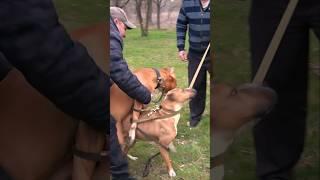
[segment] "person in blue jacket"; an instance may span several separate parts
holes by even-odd
[[[113,82],[117,84],[119,88],[129,95],[132,98],[144,104],[148,104],[151,100],[151,93],[147,88],[143,86],[134,74],[130,71],[122,53],[123,47],[123,39],[126,35],[126,30],[129,29],[135,28],[135,25],[130,22],[127,17],[125,12],[121,8],[115,7],[111,7],[110,10],[111,17],[110,20],[110,77]],[[115,122],[114,118],[110,114],[110,145],[111,155],[110,153],[111,161],[111,169],[112,179],[118,180],[135,179],[129,175],[128,164],[126,157],[123,154],[120,147],[117,136]]]

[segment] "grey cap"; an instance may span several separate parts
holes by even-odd
[[[122,9],[118,7],[110,7],[110,14],[112,18],[116,18],[123,22],[127,27],[128,29],[132,29],[137,27],[136,26],[128,20],[127,16],[123,9]]]

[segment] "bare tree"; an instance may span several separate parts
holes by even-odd
[[[111,1],[112,5],[113,6],[114,6],[118,7],[123,8],[128,4],[130,0],[113,0]]]
[[[149,23],[151,22],[152,14],[152,0],[147,0],[146,9],[147,7],[146,16],[146,26],[145,28],[146,32],[146,36],[148,35]]]
[[[161,15],[161,9],[166,6],[167,2],[167,0],[153,0],[156,5],[157,9],[157,29],[160,29],[160,25],[161,23],[160,19]]]
[[[141,32],[141,36],[148,36],[149,23],[150,21],[151,15],[150,15],[152,11],[152,0],[135,0],[136,2],[136,8],[137,16],[140,26]],[[145,21],[144,21],[142,13],[143,2],[145,2],[146,8],[147,10],[145,15]]]

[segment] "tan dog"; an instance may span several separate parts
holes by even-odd
[[[224,153],[232,142],[234,137],[238,134],[240,130],[251,125],[253,125],[264,115],[268,113],[276,102],[276,94],[272,89],[252,84],[247,84],[234,88],[227,85],[220,84],[218,85],[214,85],[212,90],[211,123],[211,176],[216,180],[222,180],[224,175],[223,156]]]
[[[175,149],[173,145],[173,141],[177,134],[177,127],[180,117],[180,111],[185,103],[189,101],[196,93],[195,89],[185,88],[187,89],[175,88],[167,93],[162,102],[159,109],[155,111],[145,112],[141,114],[137,123],[137,130],[136,134],[138,139],[146,141],[152,141],[157,143],[160,150],[161,155],[164,160],[166,164],[169,176],[172,177],[177,176],[172,166],[171,159],[170,159],[168,150],[175,151]],[[124,126],[127,136],[131,125],[130,120],[126,119]]]
[[[120,144],[124,151],[125,143],[125,138],[123,132],[123,127],[122,122],[129,117],[134,117],[132,116],[133,110],[132,112],[133,105],[137,109],[141,109],[143,105],[138,102],[136,102],[126,94],[114,83],[110,89],[110,112],[117,122],[116,123],[118,139]],[[134,73],[142,84],[148,88],[151,93],[155,91],[157,87],[161,88],[164,93],[176,87],[176,80],[173,68],[163,68],[159,70],[159,77],[155,70],[151,68],[142,68],[134,71]],[[135,120],[140,115],[136,113],[134,115]]]

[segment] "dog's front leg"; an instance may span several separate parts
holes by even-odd
[[[176,174],[172,166],[172,164],[171,160],[169,156],[169,151],[165,148],[161,146],[159,146],[160,152],[161,155],[166,164],[169,176],[171,177],[175,177],[176,175]]]
[[[140,114],[140,110],[142,110],[143,106],[144,105],[140,103],[135,100],[134,103],[134,108],[132,116],[132,122],[129,132],[129,140],[128,145],[129,147],[132,146],[133,143],[135,139],[137,124],[137,122],[139,118]]]
[[[117,134],[118,140],[121,147],[121,149],[124,153],[126,151],[124,150],[126,146],[126,142],[125,137],[123,130],[123,126],[122,122],[117,122],[116,124]]]

